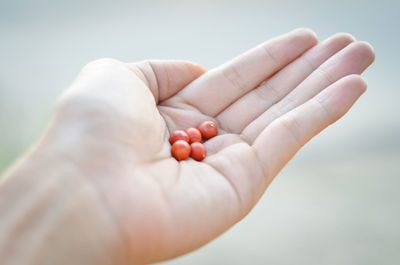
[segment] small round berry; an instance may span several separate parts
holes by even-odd
[[[191,150],[191,157],[196,160],[199,161],[201,161],[206,157],[207,151],[204,145],[198,142],[197,142],[190,144]]]
[[[178,140],[182,140],[188,142],[188,144],[190,139],[189,136],[185,131],[181,130],[177,130],[173,132],[172,132],[169,138],[169,141],[171,145]]]
[[[199,130],[195,128],[189,128],[184,131],[189,135],[190,141],[189,143],[201,142],[202,138],[202,136]]]
[[[201,133],[204,138],[208,139],[218,135],[218,128],[215,122],[211,121],[203,121],[198,127],[198,129]]]
[[[189,156],[191,152],[191,148],[189,144],[186,141],[182,140],[178,140],[172,145],[171,149],[171,153],[178,161],[187,159]]]

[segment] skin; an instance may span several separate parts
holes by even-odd
[[[356,41],[350,34],[339,33],[320,43],[314,33],[307,29],[299,29],[268,41],[209,71],[197,64],[184,61],[146,61],[135,63],[125,63],[110,59],[97,60],[86,65],[72,84],[56,103],[48,128],[38,143],[3,176],[0,187],[0,264],[143,264],[169,259],[196,249],[218,236],[244,217],[252,208],[277,174],[299,149],[314,136],[345,114],[366,89],[366,84],[359,75],[374,61],[374,51],[368,43]],[[208,153],[202,163],[191,159],[179,162],[170,156],[169,133],[178,129],[194,127],[204,120],[213,120],[219,125],[219,135],[205,142]]]

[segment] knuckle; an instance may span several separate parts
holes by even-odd
[[[243,83],[243,78],[240,73],[238,69],[234,66],[230,67],[221,69],[222,74],[225,78],[229,82],[239,91],[245,91],[246,89]]]
[[[316,69],[316,71],[320,76],[322,79],[326,80],[327,84],[329,84],[329,85],[335,82],[336,80],[336,78],[332,77],[330,72],[322,67],[320,67]]]

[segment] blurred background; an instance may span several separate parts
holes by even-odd
[[[358,40],[368,40],[376,49],[376,62],[364,75],[369,85],[368,91],[346,116],[310,142],[289,164],[274,181],[256,207],[246,218],[220,237],[197,251],[161,264],[166,265],[191,264],[319,264],[400,264],[400,129],[400,82],[399,51],[400,1],[367,1],[363,0],[307,1],[284,0],[276,1],[191,1],[149,1],[17,0],[0,0],[0,172],[4,170],[38,138],[47,124],[55,99],[72,81],[82,66],[93,59],[111,57],[125,61],[134,61],[151,58],[192,60],[212,68],[269,38],[299,27],[309,27],[315,30],[321,40],[339,31],[351,32]]]

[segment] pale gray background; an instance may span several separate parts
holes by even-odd
[[[289,1],[108,1],[0,0],[0,170],[3,170],[28,148],[43,130],[50,115],[53,103],[57,97],[71,82],[81,67],[90,60],[103,57],[112,57],[125,61],[134,61],[150,58],[172,58],[193,60],[211,68],[269,38],[303,25],[314,29],[321,39],[339,31],[346,31],[354,34],[357,39],[369,41],[376,49],[376,63],[364,74],[370,88],[347,116],[315,139],[300,152],[275,180],[254,210],[242,221],[222,236],[199,250],[163,264],[167,265],[190,264],[323,264],[400,264],[400,216],[399,209],[400,195],[398,191],[400,183],[400,109],[398,103],[400,96],[399,45],[400,1]]]

